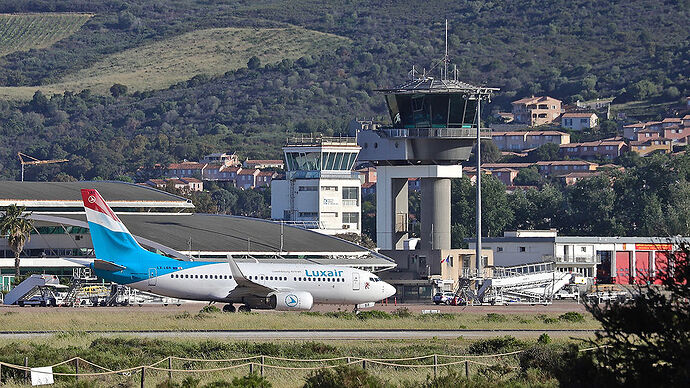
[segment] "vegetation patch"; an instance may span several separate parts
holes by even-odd
[[[489,339],[481,340],[472,343],[467,351],[472,354],[489,354],[509,352],[525,348],[527,344],[523,341],[519,340],[512,336],[506,336]]]
[[[60,40],[69,36],[82,27],[92,16],[91,14],[75,13],[39,13],[35,14],[0,14],[0,57],[16,51],[26,51],[48,47]]]

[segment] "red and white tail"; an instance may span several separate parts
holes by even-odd
[[[88,223],[93,223],[106,228],[114,232],[121,232],[130,234],[127,228],[107,204],[97,190],[93,189],[82,189],[81,192]]]

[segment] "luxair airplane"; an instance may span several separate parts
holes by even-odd
[[[309,310],[314,303],[331,304],[371,305],[395,294],[395,288],[372,273],[348,267],[307,264],[236,263],[232,258],[225,262],[180,261],[151,252],[141,247],[121,221],[95,189],[81,189],[82,196],[96,257],[95,261],[87,263],[99,277],[140,290],[174,298],[227,303],[222,310],[235,312],[234,303],[242,304],[237,310],[246,312],[252,309]]]

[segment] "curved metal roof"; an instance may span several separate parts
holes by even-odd
[[[97,189],[113,208],[133,207],[156,208],[183,208],[194,209],[193,203],[186,198],[150,187],[131,183],[110,181],[55,182],[30,182],[0,181],[0,206],[6,206],[12,204],[29,207],[46,207],[57,208],[82,207],[80,190],[84,188]]]

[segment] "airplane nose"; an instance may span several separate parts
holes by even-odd
[[[384,283],[384,289],[383,287],[384,297],[383,299],[388,298],[396,294],[397,291],[395,287],[387,283]]]

